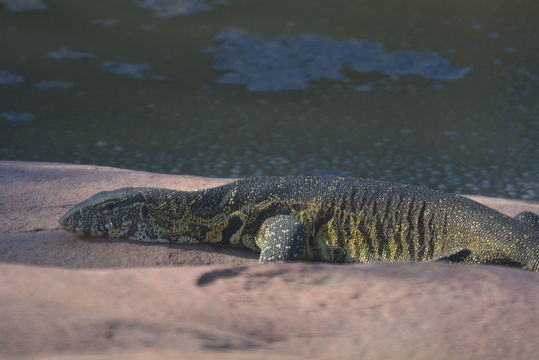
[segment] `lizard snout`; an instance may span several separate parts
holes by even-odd
[[[61,227],[66,230],[69,231],[73,232],[74,230],[73,212],[71,211],[67,211],[64,215],[59,218],[58,222]]]

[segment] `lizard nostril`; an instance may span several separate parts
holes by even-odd
[[[66,230],[70,231],[74,231],[73,211],[69,210],[64,215],[59,218],[58,222],[61,227]]]
[[[58,221],[59,225],[65,229],[69,228],[68,227],[68,225],[67,216],[69,214],[64,214]]]

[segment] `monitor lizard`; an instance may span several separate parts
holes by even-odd
[[[218,187],[193,191],[178,191],[156,188],[126,188],[97,194],[70,209],[59,221],[62,228],[84,236],[104,236],[142,241],[186,244],[205,243],[243,246],[260,253],[260,262],[286,262],[298,260],[308,260],[344,263],[362,263],[378,261],[444,261],[454,263],[483,263],[512,265],[539,272],[539,216],[530,212],[523,212],[514,219],[462,196],[416,186],[367,179],[315,176],[297,176],[293,177],[260,177],[246,178]]]

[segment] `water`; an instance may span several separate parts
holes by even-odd
[[[325,1],[199,0],[128,0],[75,2],[68,0],[0,0],[0,158],[107,165],[160,172],[225,177],[260,175],[333,174],[375,178],[418,184],[449,191],[539,200],[539,2],[506,0],[434,2],[430,1],[348,0]]]

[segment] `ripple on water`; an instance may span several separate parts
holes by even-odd
[[[370,157],[368,153],[347,154],[325,158],[316,157],[297,160],[292,153],[282,156],[247,153],[233,157],[211,151],[201,151],[194,154],[171,153],[149,154],[133,152],[127,147],[119,151],[110,151],[108,147],[106,153],[110,157],[108,162],[101,162],[102,165],[119,166],[148,171],[180,173],[214,177],[228,177],[274,175],[328,175],[351,176],[414,184],[451,192],[526,199],[531,200],[539,200],[539,182],[536,175],[539,171],[539,162],[532,162],[528,171],[520,171],[513,168],[514,156],[499,165],[485,165],[470,159],[457,160],[445,154],[433,156],[411,156],[389,152],[383,157]]]
[[[36,10],[43,10],[47,9],[46,3],[42,0],[0,0],[0,4],[4,4],[7,9],[14,12],[22,12]]]
[[[213,68],[224,73],[216,82],[230,84],[245,84],[250,91],[271,91],[303,89],[308,87],[308,81],[315,79],[327,79],[348,81],[340,71],[345,67],[357,72],[379,72],[394,77],[406,75],[414,75],[433,80],[455,80],[465,76],[472,68],[450,66],[449,62],[434,52],[404,52],[386,53],[381,45],[357,40],[342,41],[311,34],[305,34],[298,37],[281,37],[270,39],[264,39],[252,36],[242,31],[225,31],[216,36],[221,45],[216,48],[201,48],[202,53],[216,52]]]

